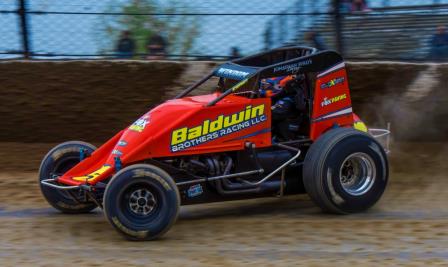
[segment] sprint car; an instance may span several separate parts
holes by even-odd
[[[311,47],[292,46],[280,48],[227,62],[219,66],[174,98],[156,106],[98,148],[88,143],[77,141],[69,141],[56,146],[44,157],[39,170],[40,188],[46,200],[59,211],[72,214],[89,212],[97,207],[102,208],[107,219],[116,230],[131,240],[151,240],[159,237],[169,230],[178,217],[180,205],[305,193],[324,211],[340,214],[361,212],[373,206],[383,194],[388,181],[388,168],[387,149],[373,135],[352,109],[347,73],[342,57],[334,51],[318,51]],[[272,122],[272,98],[259,92],[260,84],[264,78],[303,75],[306,106],[300,120],[287,118],[288,139],[275,137],[275,126]],[[206,94],[195,94],[197,88],[213,84]]]

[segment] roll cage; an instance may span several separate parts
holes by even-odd
[[[227,96],[233,93],[247,83],[252,81],[255,86],[262,79],[267,78],[314,72],[321,72],[343,61],[343,58],[337,53],[333,51],[319,51],[314,48],[302,46],[290,46],[279,48],[249,56],[233,60],[220,65],[200,80],[184,90],[175,99],[181,98],[186,96],[213,76],[228,79],[237,80],[236,84],[225,90],[216,98],[208,103],[206,106],[213,106]],[[251,90],[255,91],[256,87]]]

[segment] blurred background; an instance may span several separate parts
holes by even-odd
[[[448,182],[446,174],[448,170],[448,93],[446,86],[448,51],[448,0],[178,0],[0,0],[0,266],[60,266],[64,264],[85,266],[148,266],[328,266],[348,264],[355,266],[448,266]],[[100,145],[155,105],[172,97],[226,60],[290,44],[306,45],[340,52],[345,57],[354,111],[371,127],[382,128],[391,122],[390,184],[381,201],[366,213],[344,216],[323,214],[305,195],[282,198],[270,198],[182,207],[179,220],[163,239],[152,243],[132,243],[124,241],[106,221],[99,209],[92,214],[73,216],[56,213],[41,196],[37,178],[40,161],[53,146],[68,140],[80,140]]]
[[[103,0],[99,1],[79,0],[5,0],[0,3],[0,58],[66,59],[75,58],[93,59],[104,58],[129,58],[136,59],[159,58],[180,60],[221,59],[246,55],[279,46],[298,43],[341,52],[348,59],[387,59],[412,61],[439,60],[447,45],[444,27],[448,17],[448,0],[440,0],[268,0],[264,1],[248,0],[221,1],[205,0],[180,1],[176,0]]]

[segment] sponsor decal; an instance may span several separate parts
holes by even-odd
[[[334,79],[333,79],[326,83],[324,83],[321,85],[321,89],[325,89],[335,86],[335,85],[344,83],[345,79],[344,77],[338,77]]]
[[[121,156],[123,154],[120,150],[116,149],[115,148],[112,152],[113,155],[116,155]]]
[[[103,165],[101,168],[87,175],[83,176],[73,177],[72,179],[76,181],[83,181],[81,182],[89,181],[93,180],[104,173],[109,169],[112,167],[109,165]]]
[[[171,152],[176,152],[196,146],[206,142],[214,140],[223,136],[237,132],[267,120],[267,116],[265,114],[265,104],[255,106],[247,106],[241,111],[228,115],[220,115],[214,120],[205,120],[199,125],[192,127],[185,127],[172,131],[170,148]]]
[[[250,74],[248,72],[237,70],[225,68],[220,68],[219,70],[218,68],[217,74],[223,76],[234,77],[239,79],[243,79]]]
[[[145,129],[146,125],[150,122],[149,117],[150,116],[146,115],[145,116],[139,119],[132,124],[129,128],[129,130],[132,130],[137,132],[141,132]]]
[[[321,105],[322,107],[338,102],[347,98],[347,96],[344,92],[344,94],[340,95],[330,98],[325,97],[323,101],[322,100]]]
[[[295,72],[299,70],[300,68],[301,67],[312,64],[312,60],[310,59],[309,59],[295,63],[279,66],[275,67],[273,71],[274,73],[277,72],[282,71],[291,72]]]
[[[201,195],[203,193],[203,189],[201,185],[199,184],[198,184],[191,186],[187,191],[187,195],[190,199],[191,198]]]
[[[127,144],[127,142],[123,140],[121,140],[118,142],[118,146],[125,147]]]

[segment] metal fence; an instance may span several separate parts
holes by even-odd
[[[160,57],[171,59],[221,59],[248,54],[289,44],[302,44],[341,51],[347,59],[365,59],[429,60],[434,49],[433,38],[437,27],[448,25],[448,0],[427,0],[403,1],[371,0],[357,12],[350,0],[268,0],[264,1],[248,0],[219,1],[207,0],[178,1],[174,0],[159,1],[153,0],[101,0],[97,1],[81,0],[4,0],[0,5],[0,59],[21,58],[44,59],[112,58],[123,57],[117,48],[124,31],[129,31],[129,38],[134,43],[131,55],[124,56],[135,59],[154,58],[150,49],[153,36],[159,36],[163,41],[164,51]],[[448,49],[448,43],[438,51]]]
[[[346,8],[339,8],[338,12],[321,13],[317,12],[302,14],[303,18],[298,27],[300,31],[290,27],[283,28],[284,23],[277,22],[283,20],[282,15],[276,16],[267,29],[267,49],[283,45],[286,40],[280,36],[290,36],[290,43],[309,43],[328,49],[339,50],[346,58],[355,59],[372,59],[418,61],[448,61],[448,35],[445,28],[448,23],[448,4],[438,4],[422,5],[416,5],[376,7],[369,7],[362,11],[352,11]]]

